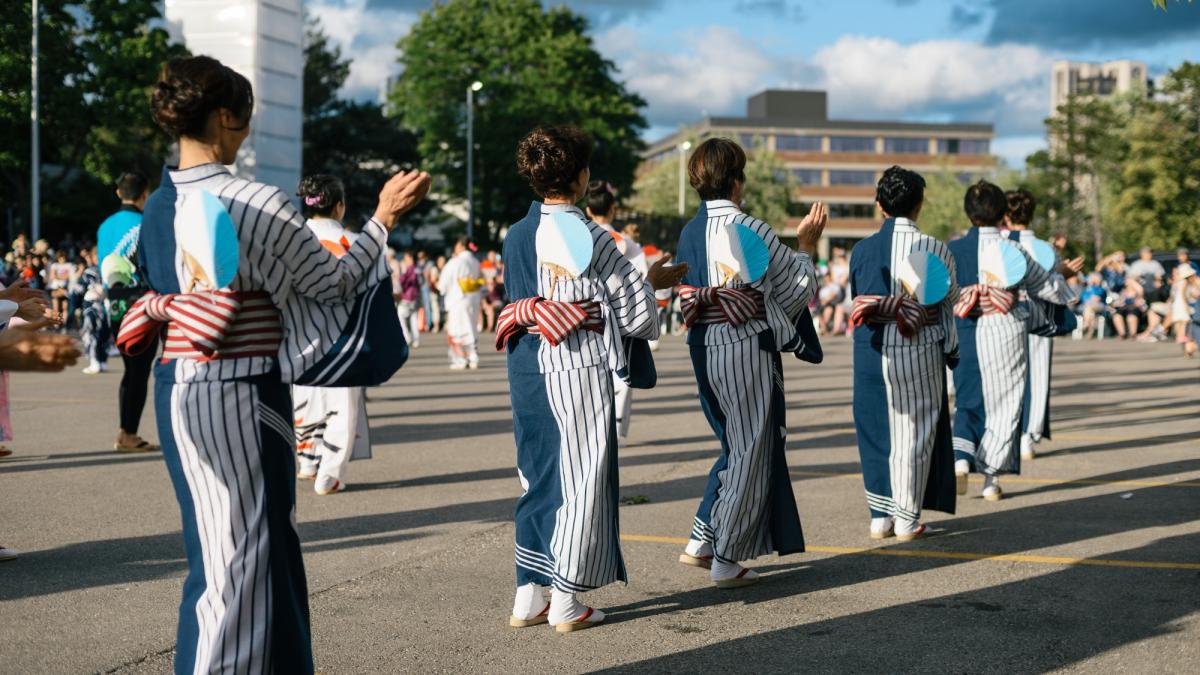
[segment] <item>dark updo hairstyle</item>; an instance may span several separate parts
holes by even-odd
[[[149,187],[149,181],[144,175],[138,172],[125,172],[117,179],[117,192],[120,199],[131,202],[136,201],[146,193]]]
[[[572,196],[572,185],[589,165],[592,148],[592,139],[587,133],[573,126],[547,126],[535,128],[520,141],[517,153],[517,166],[519,174],[526,179],[535,193],[542,198],[552,197],[559,198]]]
[[[964,200],[964,209],[972,224],[978,226],[996,226],[1002,221],[1007,211],[1008,206],[1005,193],[997,186],[982,179],[968,188]]]
[[[1012,224],[1027,226],[1031,224],[1035,213],[1036,201],[1031,193],[1022,189],[1006,192],[1007,208],[1007,215]]]
[[[711,138],[700,144],[693,153],[688,163],[689,184],[696,190],[702,200],[731,199],[737,182],[745,182],[746,153],[735,141],[723,138]]]
[[[298,188],[297,195],[302,200],[305,216],[330,217],[334,215],[334,210],[339,203],[345,203],[345,190],[342,181],[335,176],[324,174],[315,174],[302,178]]]
[[[587,206],[591,213],[598,216],[606,216],[616,204],[616,195],[611,185],[605,181],[601,180],[594,180],[589,183],[588,187]]]
[[[151,108],[156,122],[175,139],[183,136],[200,139],[204,137],[209,117],[213,112],[223,108],[229,110],[242,124],[242,128],[249,124],[254,102],[252,86],[245,77],[211,57],[195,56],[187,58],[172,59],[164,66],[151,97]]]
[[[884,172],[877,184],[876,199],[880,206],[886,214],[892,217],[911,218],[923,202],[926,180],[919,173],[897,166],[893,166]]]

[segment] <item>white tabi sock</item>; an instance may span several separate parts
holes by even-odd
[[[893,527],[893,520],[889,515],[884,517],[880,517],[872,518],[870,528],[871,532],[880,533],[885,533]]]
[[[985,475],[984,480],[983,489],[986,490],[991,487],[995,487],[999,488],[999,475]]]
[[[710,576],[712,581],[719,581],[736,578],[740,575],[744,567],[737,563],[724,563],[714,558],[712,565]],[[759,575],[752,570],[747,569],[743,577],[749,579],[755,578]]]
[[[551,597],[549,623],[556,626],[560,624],[573,622],[583,618],[588,613],[589,607],[578,601],[575,594],[553,589]],[[598,622],[603,619],[604,614],[598,610],[592,608],[592,614],[587,620]]]
[[[968,461],[963,459],[955,460],[954,470],[956,474],[970,474],[970,465]]]
[[[1020,452],[1022,459],[1029,459],[1033,457],[1035,452],[1034,448],[1035,440],[1031,434],[1023,434],[1021,437],[1021,443]]]
[[[911,520],[904,518],[897,518],[895,521],[895,534],[902,535],[912,534],[921,528],[921,523],[917,520]]]
[[[685,549],[686,554],[699,558],[713,556],[712,543],[693,539],[690,539]]]
[[[548,604],[544,596],[544,587],[532,583],[517,587],[513,609],[513,616],[522,620],[527,620],[535,618],[543,612]]]

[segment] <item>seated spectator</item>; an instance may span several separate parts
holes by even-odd
[[[1187,248],[1182,247],[1177,249],[1176,253],[1177,257],[1177,264],[1180,266],[1188,266],[1198,275],[1200,275],[1200,264],[1190,260],[1189,252]]]
[[[1153,258],[1153,250],[1149,247],[1142,247],[1139,252],[1139,259],[1128,266],[1128,276],[1139,282],[1147,292],[1154,287],[1155,279],[1161,284],[1166,274],[1162,264]]]
[[[1083,336],[1089,338],[1094,336],[1112,312],[1107,303],[1108,291],[1103,285],[1102,276],[1098,273],[1094,272],[1088,275],[1087,284],[1080,293],[1080,300],[1077,306],[1082,313]]]
[[[1114,327],[1119,337],[1123,339],[1136,339],[1139,325],[1145,316],[1147,309],[1142,287],[1139,283],[1131,278],[1127,278],[1123,289],[1117,296],[1112,305],[1116,315],[1113,320]]]

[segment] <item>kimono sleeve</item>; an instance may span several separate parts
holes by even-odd
[[[620,334],[624,336],[648,340],[659,338],[659,326],[656,300],[652,287],[632,263],[619,250],[611,237],[606,236],[599,239],[600,249],[594,264],[596,273],[603,286]]]
[[[375,271],[387,237],[387,228],[372,218],[364,227],[361,234],[343,257],[339,258],[326,249],[282,192],[278,190],[264,205],[259,217],[267,221],[267,229],[261,236],[268,241],[278,261],[286,269],[285,282],[296,294],[308,297],[319,302],[336,303],[348,301],[357,295],[359,283]]]
[[[789,319],[794,321],[811,300],[816,291],[815,276],[815,268],[811,257],[808,253],[795,251],[783,244],[769,225],[756,219],[749,219],[745,224],[757,233],[766,243],[769,255],[769,263],[766,277],[770,282],[772,295],[784,310]]]
[[[1047,271],[1022,249],[1022,253],[1026,256],[1027,270],[1023,283],[1028,294],[1050,303],[1060,305],[1070,304],[1078,299],[1075,292],[1067,283],[1064,277],[1057,272]]]

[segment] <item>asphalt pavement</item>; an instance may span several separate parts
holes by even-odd
[[[926,514],[937,536],[906,544],[870,541],[850,408],[850,355],[845,340],[827,340],[828,361],[820,367],[787,360],[788,456],[809,552],[754,561],[764,578],[755,588],[715,590],[703,571],[676,563],[718,446],[700,412],[690,365],[679,337],[667,339],[657,356],[660,387],[635,395],[632,436],[621,449],[621,527],[630,580],[583,596],[611,617],[602,627],[562,636],[545,626],[519,630],[507,627],[513,585],[512,508],[519,491],[503,357],[488,352],[479,371],[450,373],[438,335],[432,335],[391,382],[370,392],[369,411],[376,458],[350,465],[347,492],[321,498],[301,483],[297,516],[307,567],[318,673],[464,672],[916,672],[983,673],[1071,672],[1190,673],[1200,671],[1200,368],[1171,345],[1056,341],[1052,438],[1019,477],[1006,478],[1003,502],[984,502],[975,481],[954,514]],[[185,567],[177,508],[160,456],[114,454],[118,373],[88,376],[75,371],[56,375],[11,375],[15,456],[0,462],[0,543],[27,552],[17,561],[0,563],[0,673],[163,673],[171,670],[177,606]],[[143,435],[157,439],[150,405]]]

